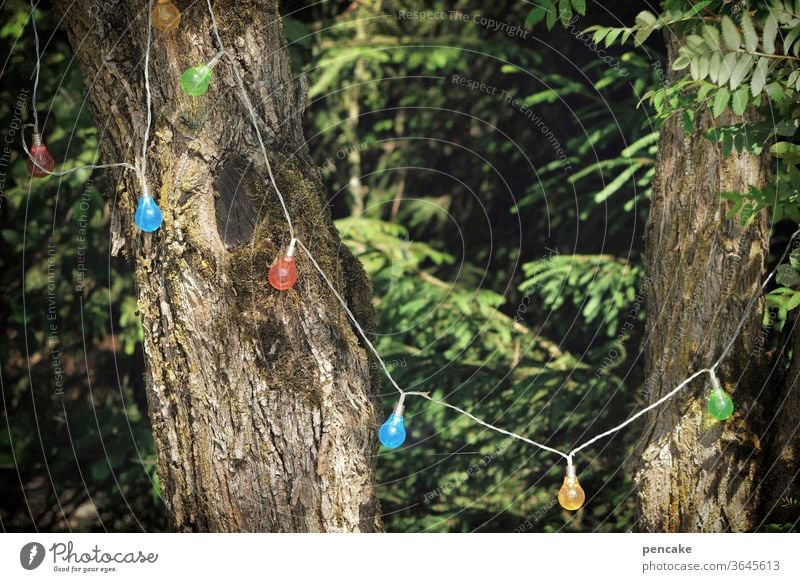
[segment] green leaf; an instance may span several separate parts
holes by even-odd
[[[529,12],[525,21],[525,28],[531,28],[542,22],[547,14],[547,8],[542,6],[537,6]]]
[[[594,196],[594,203],[602,203],[614,193],[620,189],[633,175],[640,167],[640,164],[632,163],[627,169],[622,172],[611,182],[604,188]]]
[[[738,29],[733,21],[729,16],[726,15],[722,17],[722,37],[725,44],[730,50],[735,51],[739,49],[742,43],[742,39]]]
[[[556,8],[554,5],[549,5],[547,8],[546,21],[546,25],[548,30],[552,30],[558,16]]]
[[[800,273],[791,266],[792,265],[784,264],[778,267],[776,271],[776,282],[781,285],[788,287],[791,287],[800,283]]]
[[[753,24],[751,17],[748,11],[744,10],[742,14],[741,24],[744,35],[745,48],[749,52],[755,52],[758,47],[758,35]]]
[[[621,151],[620,154],[622,157],[629,158],[644,148],[657,142],[660,134],[656,131],[645,135],[634,142]]]
[[[623,31],[620,27],[615,29],[611,29],[607,36],[605,38],[605,45],[607,48],[612,46],[611,45],[615,42],[618,37]]]
[[[647,39],[651,35],[654,29],[653,27],[648,26],[638,30],[634,37],[634,42],[635,46],[640,46],[645,43]]]
[[[697,14],[711,4],[711,0],[702,0],[692,5],[686,12],[684,16],[693,16]]]
[[[698,90],[697,95],[697,102],[704,101],[708,95],[712,90],[716,89],[718,88],[709,83],[703,83]]]
[[[733,91],[738,87],[750,71],[753,65],[754,58],[749,54],[745,54],[737,63],[731,75],[729,82],[730,87]]]
[[[699,80],[699,61],[701,57],[696,56],[691,59],[690,64],[690,74],[693,80]]]
[[[640,26],[646,26],[653,27],[657,22],[657,17],[651,12],[644,10],[637,15],[635,19],[636,24]]]
[[[702,29],[702,37],[709,48],[716,52],[718,54],[720,47],[720,35],[719,31],[716,27],[709,25],[704,25]]]
[[[741,87],[732,95],[731,105],[733,112],[737,115],[743,115],[749,101],[749,91],[747,87]]]
[[[766,82],[769,59],[766,57],[761,57],[758,61],[751,79],[751,93],[753,97],[758,96],[764,89]]]
[[[636,47],[642,45],[652,33],[657,24],[657,17],[652,13],[646,10],[640,12],[635,19],[636,26],[640,29],[636,33],[634,38]]]
[[[581,15],[585,15],[586,11],[586,0],[571,0],[572,7],[574,8],[577,13]]]
[[[789,258],[790,264],[794,269],[800,270],[800,251],[796,250],[791,252]]]
[[[620,44],[624,45],[629,39],[633,32],[633,28],[625,28],[620,41]]]
[[[718,85],[725,85],[730,78],[736,65],[738,57],[736,53],[728,53],[723,59],[721,65],[717,81]]]
[[[800,146],[786,141],[774,143],[770,148],[770,153],[788,163],[793,164],[800,162]]]
[[[800,305],[800,292],[796,292],[790,299],[787,303],[786,306],[787,311],[791,311]]]
[[[606,35],[610,33],[612,29],[603,27],[596,30],[593,35],[593,41],[598,44],[599,44]]]
[[[711,56],[709,67],[709,78],[713,83],[717,83],[717,79],[718,80],[722,62],[722,58],[720,52],[714,52]]]
[[[710,59],[708,55],[701,55],[698,59],[698,80],[702,80],[706,78],[709,74],[710,64]]]
[[[774,14],[771,11],[764,24],[762,43],[763,51],[769,54],[775,54],[775,42],[778,30],[778,24]]]
[[[784,119],[775,123],[773,127],[775,134],[783,137],[793,137],[797,130],[798,126],[798,120],[796,119],[792,120],[788,119]]]
[[[770,99],[776,103],[780,103],[786,98],[787,94],[782,85],[778,82],[773,82],[766,85],[766,92]]]
[[[686,46],[692,53],[698,55],[705,54],[709,51],[704,40],[700,36],[691,34],[687,36],[685,40]]]
[[[572,11],[570,7],[570,0],[560,0],[559,5],[559,18],[563,26],[566,27],[573,15]]]
[[[784,39],[784,54],[788,55],[792,54],[792,47],[797,39],[800,35],[800,24],[793,27],[786,35]],[[797,56],[797,50],[794,51],[795,56]]]
[[[717,92],[714,98],[712,108],[712,112],[714,117],[719,117],[724,111],[727,106],[730,97],[730,93],[727,87],[721,87]]]
[[[689,66],[690,62],[689,58],[685,55],[681,55],[676,58],[672,64],[672,69],[676,71],[682,70]]]

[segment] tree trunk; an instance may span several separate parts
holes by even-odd
[[[123,175],[116,193],[111,233],[115,253],[121,249],[134,258],[146,358],[148,397],[163,499],[178,529],[209,531],[375,531],[381,528],[374,478],[376,439],[375,381],[368,356],[338,303],[302,254],[297,252],[298,282],[291,291],[277,292],[267,283],[267,269],[289,243],[287,228],[228,60],[220,61],[207,95],[192,98],[179,91],[178,79],[185,68],[208,62],[218,51],[205,1],[185,7],[178,30],[167,34],[154,29],[150,65],[154,120],[148,151],[148,186],[165,214],[162,228],[151,235],[139,232],[132,219],[140,188],[134,175]],[[276,0],[216,0],[214,7],[225,46],[240,70],[257,113],[279,187],[286,198],[299,238],[310,248],[367,329],[373,320],[369,286],[360,265],[341,244],[331,220],[326,197],[306,149],[300,125],[305,93],[292,76]],[[89,99],[100,134],[103,161],[139,162],[146,114],[143,68],[147,33],[147,5],[129,0],[103,4],[94,0],[58,1],[85,78]]]
[[[800,429],[800,316],[795,312],[793,329],[779,356],[784,356],[779,361],[783,361],[791,348],[792,352],[792,360],[786,380],[777,390],[773,390],[774,396],[769,407],[769,415],[773,420],[765,440],[771,453],[769,462],[764,475],[763,486],[765,493],[762,502],[764,515],[763,522],[778,524],[793,523],[793,531],[797,530],[798,511],[800,502],[800,486],[797,479],[800,474],[800,439],[797,434]],[[797,248],[798,241],[793,242],[793,248]]]
[[[697,369],[712,365],[732,338],[751,298],[761,293],[769,231],[764,212],[748,226],[741,226],[737,219],[724,218],[730,207],[718,194],[725,191],[747,192],[749,185],[764,185],[769,161],[763,156],[734,153],[726,158],[717,146],[702,136],[711,125],[725,125],[743,121],[729,116],[713,120],[707,109],[698,115],[692,135],[683,135],[680,116],[673,116],[661,128],[658,163],[646,233],[645,265],[649,278],[645,290],[647,299],[646,386],[649,401],[653,403]],[[638,486],[639,528],[645,531],[749,531],[759,525],[760,483],[765,464],[762,436],[769,420],[764,413],[768,363],[764,351],[756,349],[761,336],[762,299],[757,299],[718,374],[724,388],[730,393],[736,406],[733,417],[723,422],[713,421],[705,411],[708,377],[701,377],[652,414],[642,442],[643,453],[636,476]],[[744,121],[753,121],[754,113],[747,112]],[[672,42],[670,64],[676,48]]]

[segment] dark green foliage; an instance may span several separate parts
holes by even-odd
[[[10,158],[0,169],[4,174],[0,237],[2,272],[2,341],[0,345],[3,429],[0,433],[0,516],[4,530],[100,530],[160,530],[167,522],[152,482],[155,478],[151,435],[145,411],[142,375],[141,331],[129,268],[116,259],[109,260],[109,210],[106,198],[114,192],[104,173],[79,172],[62,179],[51,177],[31,182],[25,170],[25,158],[21,155],[20,124],[30,122],[29,104],[34,58],[33,34],[27,23],[29,3],[16,0],[3,5],[5,25],[0,30],[0,41],[11,58],[4,69],[0,110],[4,140],[10,140]],[[62,31],[52,35],[58,17],[49,9],[38,14],[44,54],[39,92],[39,118],[46,143],[62,169],[95,162],[100,136],[85,107],[85,89]]]

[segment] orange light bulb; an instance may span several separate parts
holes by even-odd
[[[180,10],[169,0],[157,0],[157,4],[152,11],[152,25],[159,30],[166,32],[170,32],[174,30],[178,27],[180,20]]]
[[[290,250],[276,261],[269,270],[268,279],[270,284],[276,289],[280,291],[284,291],[289,289],[296,283],[297,275],[295,263],[293,255],[293,245],[290,245]]]
[[[575,474],[574,467],[570,464],[567,469],[567,473],[558,494],[558,500],[560,505],[565,509],[570,511],[574,511],[580,508],[583,504],[585,500],[585,494]]]

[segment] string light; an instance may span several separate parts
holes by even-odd
[[[578,481],[571,456],[568,458],[567,471],[562,485],[558,493],[558,500],[561,507],[567,510],[572,511],[578,510],[583,504],[585,500],[585,493]]]
[[[38,32],[35,19],[35,8],[31,0],[31,21],[35,39],[36,60],[34,84],[31,98],[33,123],[25,124],[21,133],[22,146],[28,158],[27,168],[32,177],[40,177],[48,175],[62,177],[83,170],[118,168],[130,170],[136,173],[140,181],[142,190],[134,216],[134,223],[144,232],[151,232],[159,228],[163,220],[163,216],[161,210],[149,194],[146,178],[147,156],[147,146],[150,128],[152,121],[151,96],[149,81],[149,57],[151,48],[152,10],[148,11],[147,41],[144,72],[147,112],[147,121],[143,141],[141,166],[137,167],[129,163],[124,162],[105,164],[89,164],[58,172],[53,171],[56,163],[42,142],[38,127],[38,118],[36,102],[41,64]],[[32,145],[29,150],[26,142],[24,129],[33,127]]]
[[[195,66],[188,69],[181,75],[180,82],[180,86],[185,93],[191,96],[203,96],[207,91],[212,78],[213,69],[224,54],[222,50],[210,61],[207,64]]]
[[[164,32],[169,32],[173,31],[179,26],[181,14],[178,8],[169,0],[157,0],[157,3],[151,12],[152,26]]]
[[[379,440],[384,447],[391,449],[399,448],[404,442],[406,438],[406,433],[403,416],[404,412],[404,407],[405,393],[401,393],[398,403],[386,421],[380,427],[378,433]]]
[[[283,210],[292,238],[300,247],[336,298],[367,347],[376,358],[381,366],[386,377],[401,395],[401,403],[406,395],[414,395],[451,409],[487,428],[562,457],[567,461],[567,475],[562,486],[564,501],[562,505],[577,508],[583,505],[586,496],[577,479],[572,461],[575,454],[585,448],[625,427],[670,399],[701,375],[714,372],[732,348],[734,341],[739,335],[748,315],[759,296],[752,297],[735,332],[717,360],[710,369],[702,369],[695,372],[681,382],[668,393],[618,425],[595,436],[566,453],[493,425],[458,407],[443,401],[432,398],[427,392],[406,392],[397,384],[380,355],[366,334],[347,304],[308,248],[299,240],[295,238],[292,222],[285,201],[275,181],[260,131],[256,114],[245,89],[235,63],[229,58],[234,76],[239,86],[245,106],[248,112],[262,151],[271,182],[275,190]],[[212,29],[220,49],[224,52],[223,46],[211,1],[206,0],[211,19]],[[774,269],[764,281],[761,288],[762,293],[775,273]],[[394,412],[380,430],[388,424],[392,427]],[[788,245],[778,263],[782,263],[789,250]],[[799,229],[789,239],[793,240],[800,232]]]
[[[49,175],[53,170],[55,166],[55,161],[48,151],[41,139],[41,135],[34,130],[33,137],[33,142],[30,148],[27,163],[27,171],[32,177],[39,178]]]
[[[574,511],[582,507],[585,501],[585,493],[579,482],[574,468],[573,459],[574,455],[598,441],[619,431],[672,398],[697,378],[708,373],[712,382],[725,397],[730,398],[722,390],[715,372],[734,345],[733,340],[739,335],[748,316],[760,294],[753,295],[746,307],[732,339],[728,343],[712,367],[698,370],[686,378],[665,395],[616,426],[593,437],[566,453],[491,424],[460,408],[441,400],[433,399],[428,392],[405,392],[395,381],[382,359],[342,297],[312,254],[302,241],[298,240],[297,244],[305,253],[311,263],[325,282],[344,310],[369,349],[377,359],[388,379],[401,395],[399,415],[396,409],[379,430],[379,439],[384,446],[392,445],[389,428],[399,432],[398,424],[403,429],[403,441],[405,437],[405,428],[402,422],[402,404],[406,395],[414,395],[451,409],[489,429],[563,457],[567,462],[567,471],[558,495],[559,504],[565,509]],[[783,262],[791,247],[791,242],[800,233],[799,229],[791,235],[789,243],[778,261],[778,266]],[[764,291],[777,270],[777,266],[765,279],[761,285],[760,292]],[[403,443],[402,439],[395,447]]]
[[[33,0],[31,0],[31,21],[34,34],[36,59],[34,73],[35,74],[33,90],[31,100],[31,108],[33,119],[33,130],[32,145],[29,151],[26,146],[25,149],[28,159],[26,166],[29,175],[36,178],[44,177],[52,172],[55,166],[55,161],[48,151],[46,147],[42,142],[39,130],[37,105],[36,101],[41,65],[40,48],[38,30],[36,26],[35,11]]]
[[[277,261],[270,268],[268,274],[268,280],[272,287],[280,291],[285,291],[291,288],[297,282],[297,274],[294,257],[295,251],[296,239],[292,239],[285,254],[279,257]]]
[[[156,230],[161,226],[163,219],[163,215],[161,210],[146,188],[145,188],[139,198],[134,217],[134,221],[137,227],[144,232],[152,232]]]
[[[384,362],[342,297],[307,247],[295,237],[292,221],[285,201],[276,183],[258,125],[257,117],[235,63],[230,58],[233,74],[239,87],[245,107],[249,114],[266,164],[270,180],[282,207],[291,238],[287,252],[270,268],[268,278],[271,285],[279,290],[287,290],[295,284],[297,276],[294,258],[295,245],[299,245],[339,302],[363,340],[379,362],[386,376],[400,394],[398,404],[378,432],[380,442],[388,448],[396,448],[402,445],[406,437],[403,416],[406,396],[414,395],[453,410],[487,428],[562,457],[567,461],[567,471],[557,497],[562,508],[573,511],[579,509],[585,501],[585,493],[578,481],[573,462],[574,455],[581,450],[618,431],[664,403],[701,375],[709,374],[712,386],[707,406],[709,413],[720,421],[732,416],[733,403],[730,397],[722,388],[715,371],[729,352],[742,329],[758,295],[754,295],[749,302],[735,332],[717,360],[710,368],[696,371],[659,399],[630,417],[620,424],[588,440],[566,453],[491,424],[460,408],[444,401],[432,398],[428,392],[412,392],[403,390],[394,380]],[[61,176],[86,168],[94,169],[120,167],[136,171],[142,183],[142,193],[138,201],[134,221],[142,231],[151,232],[159,228],[163,221],[163,214],[148,190],[146,182],[147,147],[151,120],[151,98],[148,73],[152,26],[166,31],[176,29],[180,19],[180,11],[168,0],[159,0],[148,13],[147,52],[145,56],[145,84],[147,104],[147,120],[140,168],[124,163],[82,166],[62,172],[52,172],[55,162],[40,139],[35,103],[40,64],[38,41],[33,10],[31,14],[36,38],[36,78],[32,100],[34,120],[33,144],[29,151],[22,131],[22,142],[29,157],[28,168],[32,176],[56,175]],[[189,95],[198,96],[207,92],[213,69],[222,56],[228,56],[223,47],[211,2],[207,0],[212,26],[220,51],[208,64],[193,67],[184,72],[180,81],[181,88]],[[762,292],[777,271],[773,270],[764,281],[761,287]],[[778,263],[782,263],[790,249],[788,245]],[[790,238],[790,243],[799,233],[799,229]]]
[[[726,420],[733,414],[734,404],[731,398],[722,387],[714,371],[712,369],[710,376],[712,387],[709,394],[707,404],[707,409],[710,415],[717,420]]]

